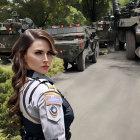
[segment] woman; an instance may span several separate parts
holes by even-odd
[[[55,88],[54,83],[50,78],[45,75],[48,71],[51,65],[53,58],[57,53],[55,49],[53,39],[46,31],[38,29],[29,29],[24,32],[16,42],[13,47],[12,51],[13,57],[13,63],[12,68],[14,72],[14,75],[12,79],[12,84],[14,91],[13,95],[10,98],[8,103],[9,107],[9,116],[11,117],[13,124],[22,124],[23,128],[21,132],[22,138],[24,140],[66,140],[70,139],[71,135],[69,131],[70,126],[74,118],[73,112],[69,104],[59,91]]]

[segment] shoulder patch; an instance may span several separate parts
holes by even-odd
[[[48,92],[44,93],[46,105],[48,106],[49,105],[53,105],[53,104],[61,106],[62,104],[62,100],[60,95],[55,92]]]

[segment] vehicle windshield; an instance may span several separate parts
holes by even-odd
[[[84,27],[71,27],[73,28],[67,27],[63,27],[65,28],[50,28],[45,30],[52,35],[61,34],[74,33],[84,32]]]

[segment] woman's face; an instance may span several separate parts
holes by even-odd
[[[37,39],[39,40],[34,41],[30,47],[28,48],[27,52],[24,57],[25,61],[27,64],[27,69],[29,70],[33,70],[37,72],[42,74],[46,74],[50,68],[52,62],[53,56],[51,52],[51,48],[49,42],[45,40],[41,39]]]

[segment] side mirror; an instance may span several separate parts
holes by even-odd
[[[140,58],[140,47],[139,47],[135,50],[135,54]]]

